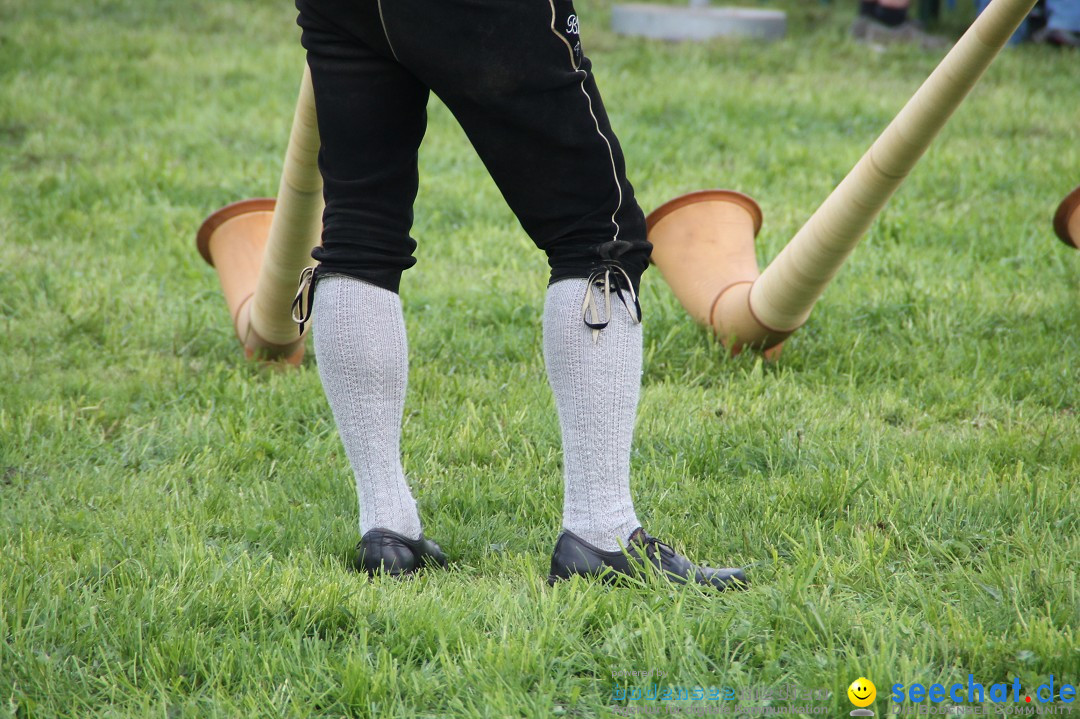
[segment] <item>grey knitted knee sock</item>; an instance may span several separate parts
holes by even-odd
[[[319,278],[315,293],[312,316],[314,344],[320,377],[355,477],[359,502],[361,534],[378,527],[394,531],[413,539],[420,537],[421,525],[415,503],[405,479],[400,459],[400,435],[408,372],[407,341],[400,300],[396,293],[349,277],[330,275]]]
[[[634,511],[629,484],[630,450],[640,386],[642,343],[641,327],[614,295],[610,324],[598,334],[595,344],[593,331],[583,323],[582,306],[588,281],[570,278],[548,286],[544,316],[544,353],[549,381],[555,398],[562,432],[564,459],[564,527],[600,549],[615,550],[626,544],[631,533],[640,526]],[[590,288],[598,302],[603,302],[598,289]]]

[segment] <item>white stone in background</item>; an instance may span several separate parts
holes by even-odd
[[[786,31],[786,14],[781,11],[760,9],[708,6],[707,0],[690,0],[690,6],[679,6],[648,4],[627,4],[614,6],[612,12],[612,26],[615,33],[668,40],[704,40],[721,36],[746,37],[767,40],[782,38]]]

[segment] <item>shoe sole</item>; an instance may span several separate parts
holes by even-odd
[[[725,583],[723,587],[717,587],[714,585],[707,585],[697,584],[697,586],[706,587],[711,587],[713,590],[722,592],[731,591],[744,591],[749,590],[750,586],[749,580],[741,580],[733,578],[733,579]],[[628,578],[613,572],[594,576],[580,575],[575,576],[582,576],[587,579],[593,579],[609,585],[616,585],[622,583],[629,584],[633,582],[620,582]],[[548,586],[552,586],[561,581],[566,581],[570,579],[569,577],[560,577],[556,575],[549,574],[546,579]]]

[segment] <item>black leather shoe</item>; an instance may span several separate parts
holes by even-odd
[[[646,563],[662,571],[664,577],[675,583],[693,582],[720,590],[748,588],[749,583],[742,569],[716,569],[696,565],[674,551],[670,546],[647,534],[642,528],[638,528],[631,536],[625,552],[600,550],[566,529],[561,532],[552,556],[548,584],[575,576],[599,576],[607,581],[617,580],[619,575],[639,577],[646,573]]]
[[[410,574],[424,566],[447,567],[447,559],[439,546],[434,542],[424,538],[422,533],[418,539],[414,540],[387,529],[375,528],[364,534],[356,548],[353,564],[356,570],[372,575],[378,572],[383,572],[395,577]]]

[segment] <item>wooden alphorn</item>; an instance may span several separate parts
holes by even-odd
[[[993,0],[839,185],[763,272],[758,272],[753,242],[761,223],[761,211],[749,197],[728,191],[712,190],[683,195],[659,207],[647,217],[653,262],[694,320],[713,328],[715,334],[734,354],[746,347],[766,350],[778,347],[789,335],[804,324],[817,300],[892,194],[897,189],[950,116],[1034,5],[1034,0]]]
[[[248,359],[282,360],[299,365],[304,353],[305,338],[292,320],[290,309],[300,275],[304,268],[315,264],[309,253],[320,241],[323,205],[322,182],[316,161],[320,144],[310,74],[306,64],[303,76],[276,200],[263,198],[250,199],[230,204],[209,216],[197,232],[197,247],[203,258],[217,270],[236,333]]]

